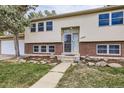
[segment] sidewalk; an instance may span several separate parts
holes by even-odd
[[[51,70],[49,71],[51,72],[49,72],[37,82],[32,86],[29,88],[55,88],[57,84],[64,74],[65,71],[70,67],[71,63],[72,62],[63,62],[61,63],[56,66]]]

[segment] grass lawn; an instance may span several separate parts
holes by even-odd
[[[124,85],[124,68],[118,68],[102,67],[90,67],[78,65],[74,66],[72,66],[68,69],[63,77],[58,84],[57,87],[64,88],[109,88],[107,87],[114,88],[118,88],[122,87],[123,89]]]
[[[0,62],[0,87],[3,88],[21,88],[25,87],[23,88],[29,87],[33,84],[48,72],[52,67],[53,66],[47,65],[38,64],[28,63],[20,63],[22,64],[14,63],[6,63]]]

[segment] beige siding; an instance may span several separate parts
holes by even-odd
[[[69,17],[57,19],[56,19],[51,20],[53,21],[53,31],[46,32],[48,31],[40,32],[30,32],[30,29],[28,28],[26,29],[25,34],[25,42],[28,43],[44,42],[48,43],[46,42],[62,42],[61,29],[61,28],[65,27],[76,26],[80,26],[80,35],[79,33],[80,39],[79,37],[80,42],[95,41],[113,41],[124,40],[124,24],[122,25],[111,26],[99,27],[98,24],[98,14],[101,14],[99,13],[97,14],[94,14],[84,15]],[[110,12],[112,12],[111,10]]]

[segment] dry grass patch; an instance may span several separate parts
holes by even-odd
[[[107,87],[105,88],[112,87],[110,88],[117,87],[124,87],[124,68],[118,68],[102,67],[89,67],[85,65],[86,66],[79,65],[75,65],[77,66],[71,66],[67,71],[63,77],[58,84],[57,87],[66,88],[64,87],[69,88],[93,88],[91,87],[98,88],[103,88]]]

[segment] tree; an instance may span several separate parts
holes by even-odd
[[[13,35],[14,37],[15,51],[16,57],[19,57],[20,56],[19,49],[19,40],[18,42],[19,34],[20,32],[24,32],[25,28],[25,27],[29,25],[29,21],[26,16],[27,12],[32,9],[34,9],[38,6],[24,5],[14,5],[16,6],[10,5],[0,5],[0,31],[3,31],[1,32],[7,31]]]
[[[30,12],[28,16],[29,19],[37,18],[44,17],[44,16],[40,10],[39,12],[35,13],[37,12]]]
[[[28,16],[29,19],[38,18],[42,18],[43,17],[56,15],[56,11],[54,10],[51,11],[51,12],[47,10],[43,11],[45,12],[40,11],[36,12],[30,12]]]

